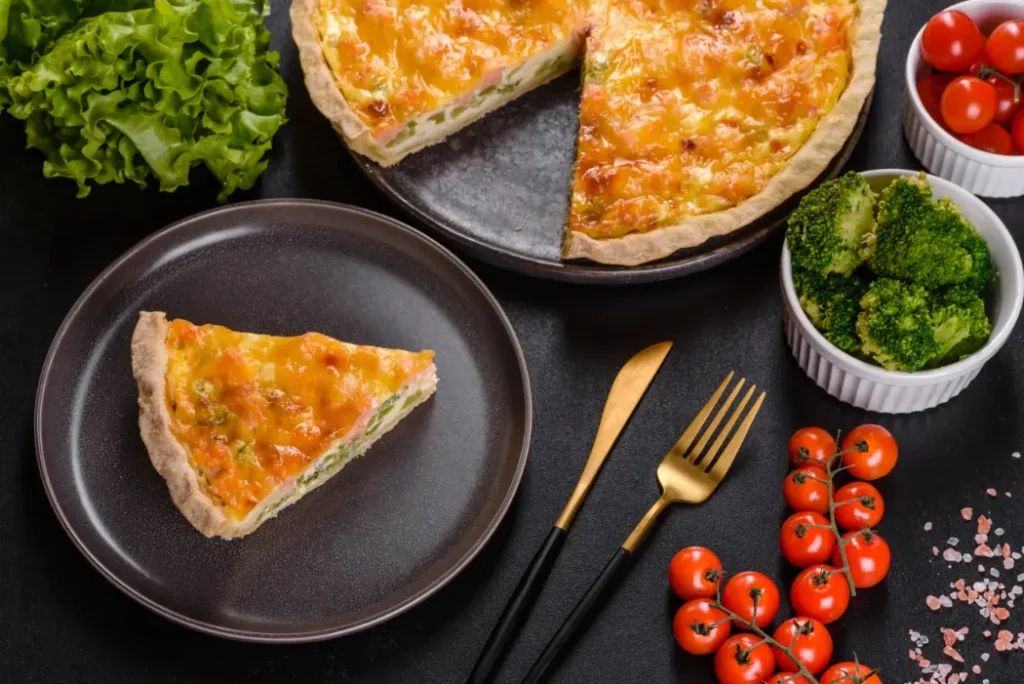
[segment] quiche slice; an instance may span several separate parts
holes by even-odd
[[[885,0],[688,0],[665,4],[651,0],[609,0],[596,18],[586,46],[577,154],[572,182],[569,220],[562,256],[628,266],[655,260],[750,224],[816,180],[848,140],[873,85]]]
[[[387,167],[411,153],[437,142],[512,99],[566,72],[576,61],[586,28],[585,0],[294,0],[291,9],[293,35],[300,55],[306,86],[316,107],[329,119],[351,149]]]
[[[349,344],[315,333],[284,337],[236,332],[217,325],[198,325],[179,319],[168,321],[163,312],[141,312],[131,341],[132,368],[139,388],[140,431],[155,469],[165,478],[174,503],[194,527],[208,537],[237,538],[248,534],[314,488],[320,486],[433,394],[437,382],[433,351],[413,352]]]

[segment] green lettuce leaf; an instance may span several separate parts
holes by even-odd
[[[45,154],[44,176],[70,178],[79,185],[79,197],[89,193],[90,183],[133,182],[143,187],[152,176],[166,192],[188,184],[191,168],[204,164],[221,183],[221,201],[237,189],[250,189],[266,166],[273,136],[285,121],[286,86],[277,72],[278,55],[268,49],[270,35],[261,22],[269,6],[248,0],[152,0],[151,7],[126,11],[96,11],[136,0],[84,0],[89,4],[77,7],[85,17],[55,40],[26,68],[5,80],[0,72],[0,92],[10,114],[25,121],[28,145]],[[33,0],[59,4],[69,17],[75,0]],[[64,21],[52,13],[50,27]],[[0,3],[24,3],[32,0],[0,0]],[[33,43],[39,52],[43,38]]]

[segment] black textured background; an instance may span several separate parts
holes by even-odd
[[[778,237],[730,265],[676,282],[616,289],[558,285],[514,276],[471,262],[505,306],[523,345],[534,385],[535,425],[531,456],[519,496],[493,540],[464,573],[428,602],[378,629],[335,641],[290,647],[236,644],[189,632],[152,615],[109,585],[72,548],[49,509],[39,481],[32,446],[31,413],[35,384],[48,344],[71,304],[92,279],[122,251],[162,225],[213,205],[215,189],[206,181],[172,195],[109,187],[80,202],[69,183],[42,180],[38,155],[22,151],[23,134],[15,121],[0,120],[0,484],[0,680],[14,682],[457,682],[465,675],[520,574],[549,529],[584,462],[607,388],[620,364],[642,346],[665,338],[676,347],[598,480],[532,617],[501,673],[500,682],[517,682],[587,585],[657,494],[653,467],[725,371],[733,367],[769,388],[769,397],[741,459],[720,491],[701,508],[674,508],[664,517],[621,587],[560,669],[557,682],[713,682],[709,662],[683,655],[672,642],[669,622],[677,604],[666,588],[665,567],[674,550],[693,542],[713,546],[731,569],[760,568],[788,584],[792,576],[777,554],[776,530],[784,514],[778,491],[785,470],[784,443],[790,431],[808,422],[846,430],[864,419],[883,421],[899,438],[903,457],[895,474],[880,484],[889,508],[880,529],[895,549],[895,567],[885,587],[864,592],[833,631],[838,653],[882,667],[886,684],[914,681],[917,670],[907,658],[907,629],[925,630],[932,641],[926,653],[938,661],[939,627],[971,627],[963,650],[972,664],[983,650],[994,653],[983,674],[994,684],[1021,682],[1024,654],[998,655],[978,635],[983,625],[977,610],[959,606],[955,613],[933,614],[923,605],[926,594],[942,592],[955,577],[976,578],[974,565],[949,569],[929,552],[952,534],[968,542],[975,531],[958,517],[961,505],[991,514],[1018,550],[1024,543],[1024,462],[1009,455],[1023,447],[1019,394],[1024,385],[1021,328],[960,398],[926,414],[900,418],[869,416],[835,402],[805,378],[791,359],[783,339],[777,277]],[[278,136],[271,167],[253,197],[304,196],[352,203],[394,213],[360,174],[304,94],[283,3],[270,20],[292,92],[289,123]],[[887,14],[873,111],[851,168],[916,167],[899,129],[904,53],[918,27],[944,3],[938,0],[892,0]],[[1023,215],[1021,199],[991,203],[1016,235]],[[1024,622],[1015,616],[1007,627],[1024,632]],[[988,500],[987,487],[999,487],[999,499]]]

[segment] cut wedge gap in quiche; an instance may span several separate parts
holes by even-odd
[[[412,352],[345,343],[317,333],[286,337],[236,332],[217,325],[198,325],[179,319],[168,321],[163,312],[141,312],[131,341],[132,368],[139,388],[140,431],[153,465],[167,483],[173,502],[195,528],[208,537],[236,538],[246,535],[337,473],[435,392],[437,380],[433,351]]]

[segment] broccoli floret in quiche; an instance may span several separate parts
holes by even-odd
[[[922,286],[890,278],[878,278],[871,283],[860,301],[861,311],[857,319],[856,330],[861,343],[862,352],[887,370],[912,372],[923,368],[939,355],[940,349],[934,333],[930,299],[928,291]]]
[[[992,276],[992,268],[988,246],[953,203],[947,199],[935,201],[929,184],[923,174],[916,178],[899,178],[892,182],[879,196],[876,228],[867,234],[863,254],[870,269],[879,276],[898,279],[932,289],[954,284],[967,283],[982,296],[987,292]]]
[[[794,268],[823,276],[830,274],[849,275],[863,262],[862,251],[863,236],[874,228],[875,196],[864,178],[857,173],[851,172],[839,178],[825,183],[806,195],[788,221],[787,240]]]
[[[814,326],[831,343],[838,348],[849,353],[856,354],[860,349],[860,342],[856,330],[856,322],[860,310],[859,303],[868,285],[858,273],[846,276],[832,274],[821,276],[803,271],[795,271],[793,275],[801,306]]]

